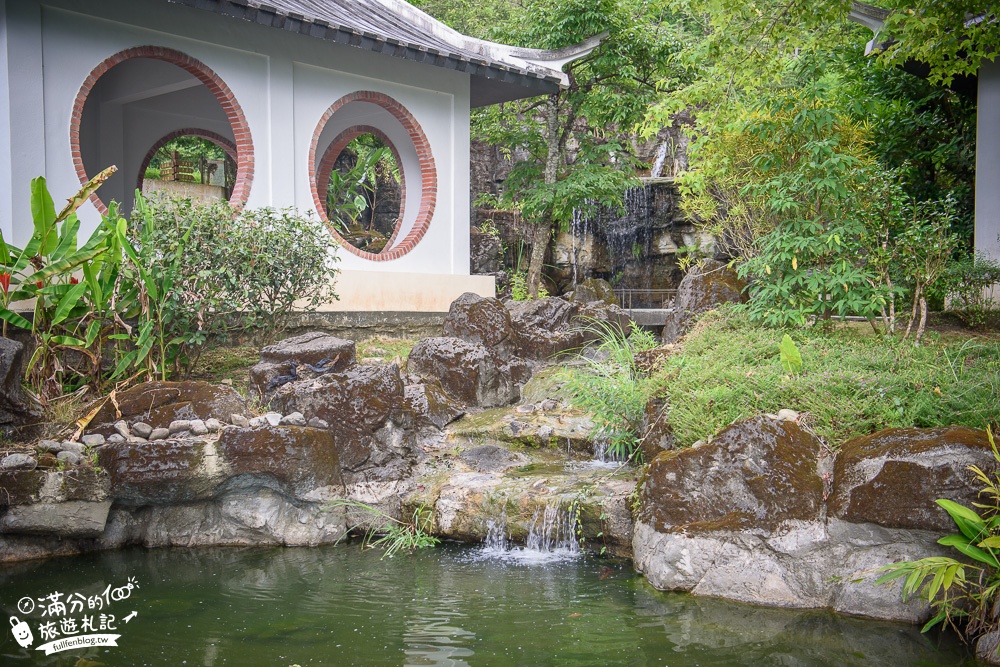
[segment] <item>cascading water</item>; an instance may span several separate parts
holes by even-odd
[[[575,535],[575,521],[571,513],[555,505],[551,505],[541,509],[536,509],[532,517],[525,546],[512,545],[506,530],[507,518],[505,514],[487,521],[487,533],[477,557],[520,563],[541,563],[559,561],[578,557],[583,553]]]
[[[650,171],[650,176],[656,178],[661,176],[664,163],[667,157],[668,147],[667,143],[662,143],[657,147],[656,156]]]

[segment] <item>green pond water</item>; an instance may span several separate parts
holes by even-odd
[[[552,558],[450,545],[381,561],[379,552],[343,545],[309,549],[271,549],[131,550],[11,565],[0,568],[0,601],[7,616],[19,616],[34,633],[34,649],[41,644],[38,631],[52,600],[40,601],[28,615],[18,610],[19,601],[62,593],[68,616],[82,616],[69,601],[118,594],[102,611],[114,615],[118,646],[69,650],[48,656],[19,647],[9,631],[0,642],[0,665],[154,666],[425,665],[567,666],[586,665],[667,665],[673,667],[740,665],[820,666],[925,665],[972,665],[967,653],[956,642],[925,636],[908,626],[852,619],[825,612],[776,610],[655,591],[626,563],[583,557]]]

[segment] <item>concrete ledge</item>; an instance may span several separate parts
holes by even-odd
[[[334,290],[341,299],[320,307],[320,312],[353,312],[368,311],[435,313],[446,313],[453,301],[464,292],[473,292],[484,297],[495,297],[495,280],[493,276],[404,273],[349,270],[343,270],[338,276]]]
[[[328,311],[324,312],[300,313],[294,316],[289,324],[289,331],[282,337],[289,337],[309,331],[323,331],[342,338],[358,341],[378,336],[397,338],[419,339],[443,335],[443,324],[447,312],[371,312],[367,311],[353,312]]]

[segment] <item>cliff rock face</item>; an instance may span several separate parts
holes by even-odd
[[[899,581],[890,586],[874,586],[878,568],[890,562],[916,559],[945,553],[935,540],[952,527],[948,515],[933,502],[943,496],[969,505],[976,495],[968,464],[990,469],[994,463],[986,433],[967,429],[892,429],[846,443],[834,462],[818,440],[794,422],[762,416],[734,424],[718,434],[711,442],[683,450],[663,451],[655,457],[639,487],[639,506],[633,542],[636,567],[658,588],[785,607],[827,607],[850,614],[913,622],[927,620],[930,609],[919,601],[901,603]]]

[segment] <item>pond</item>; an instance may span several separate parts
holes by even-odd
[[[45,657],[41,651],[19,648],[8,633],[0,646],[0,665],[57,665],[69,667],[162,666],[418,665],[527,666],[621,665],[682,667],[736,665],[828,666],[917,665],[973,665],[967,653],[954,641],[924,636],[909,626],[858,620],[825,612],[776,610],[655,591],[626,562],[571,555],[544,557],[452,545],[382,560],[379,552],[352,544],[332,547],[294,548],[129,550],[6,566],[0,574],[0,602],[8,616],[19,616],[34,633],[34,649],[41,645],[40,627],[50,609],[57,618],[114,616],[118,646],[68,650]],[[58,592],[67,609],[61,617],[48,596]],[[25,596],[37,602],[28,614],[17,608]],[[97,597],[109,601],[99,610],[87,610]]]

